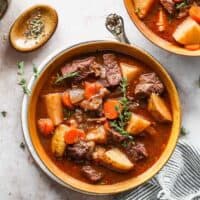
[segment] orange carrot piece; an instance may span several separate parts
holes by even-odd
[[[121,109],[121,105],[119,101],[118,100],[110,99],[108,100],[104,103],[103,109],[105,117],[112,120],[112,119],[116,119],[118,117],[119,113],[119,111],[117,111],[117,106],[120,110]]]
[[[63,105],[69,108],[73,108],[73,106],[70,99],[69,93],[66,91],[62,94],[62,97],[61,97]]]
[[[200,49],[200,44],[193,44],[189,45],[185,45],[184,47],[189,50],[191,50],[191,51]]]
[[[65,133],[65,137],[64,137],[66,145],[67,144],[73,144],[77,142],[82,139],[85,139],[86,135],[84,132],[84,131],[81,130],[76,128],[71,128],[70,130]]]
[[[39,119],[38,122],[38,128],[41,133],[46,136],[50,135],[50,133],[51,135],[54,129],[54,126],[52,120],[48,118],[43,118],[45,119]]]
[[[197,22],[200,23],[200,6],[197,6],[195,5],[191,7],[189,11],[189,15]]]
[[[88,99],[95,95],[95,94],[99,93],[100,89],[103,87],[100,83],[96,82],[95,83],[85,82],[85,94],[84,94],[86,99]]]

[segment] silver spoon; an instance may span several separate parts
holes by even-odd
[[[0,20],[2,18],[6,11],[8,7],[8,1],[6,0],[0,0]]]
[[[125,31],[124,26],[124,22],[122,17],[118,15],[113,13],[114,14],[109,14],[106,19],[106,23],[105,24],[108,31],[112,33],[117,40],[121,42],[130,44],[130,42],[127,37]]]

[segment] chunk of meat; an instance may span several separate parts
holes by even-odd
[[[80,104],[80,107],[84,109],[85,111],[92,110],[90,111],[94,110],[98,110],[102,104],[103,102],[102,97],[98,96],[95,96],[91,97],[91,98],[87,100],[83,100]]]
[[[136,78],[137,78],[137,77],[141,72],[141,68],[138,68],[140,67],[134,65],[130,65],[126,63],[122,63],[121,61],[120,65],[123,77],[124,78],[130,83],[130,82]]]
[[[128,158],[124,153],[117,148],[112,148],[104,153],[101,158],[101,164],[115,171],[122,172],[126,172],[132,169],[133,169],[134,165]]]
[[[99,126],[99,127],[92,130],[87,133],[86,138],[87,141],[94,141],[96,143],[101,144],[105,144],[107,141],[107,135],[105,130],[103,126]]]
[[[141,116],[137,115],[133,113],[132,112],[131,117],[129,123],[128,121],[127,132],[133,135],[137,135],[144,131],[147,128],[151,125],[151,122],[145,119]]]
[[[142,74],[139,78],[139,83],[136,85],[135,90],[135,95],[139,98],[144,98],[148,97],[153,93],[159,94],[159,95],[163,93],[164,89],[164,85],[163,84],[159,78],[156,74],[156,73],[153,72],[151,73]]]
[[[90,70],[90,67],[95,63],[96,57],[92,56],[91,57],[83,58],[85,59],[75,60],[71,63],[66,64],[65,66],[61,68],[61,71],[62,75],[66,75],[66,74],[78,71],[79,72],[79,76],[78,76],[73,79],[77,81],[87,78],[90,74],[94,73],[94,72]]]
[[[60,124],[63,120],[64,116],[63,118],[63,109],[62,105],[61,94],[57,93],[51,93],[53,94],[48,94],[44,96],[45,105],[47,113],[49,117],[53,122],[54,125],[56,126]]]
[[[92,154],[94,150],[95,146],[95,143],[91,141],[89,142],[83,141],[79,141],[79,142],[73,145],[68,145],[67,148],[66,153],[67,151],[67,156],[73,160],[77,162],[80,162],[84,160],[85,159],[90,160],[92,158]]]
[[[138,11],[137,14],[140,18],[144,18],[149,12],[153,4],[154,2],[155,4],[155,0],[133,0],[135,6],[135,10]]]
[[[110,143],[117,143],[117,144],[121,143],[127,139],[127,137],[126,136],[119,133],[111,128],[107,131],[108,135],[108,140],[112,142]]]
[[[116,56],[113,54],[104,54],[103,57],[104,64],[106,72],[106,77],[108,82],[110,86],[114,86],[119,85],[120,82],[122,78],[121,72]]]
[[[89,180],[93,183],[99,182],[104,176],[103,173],[98,171],[91,166],[89,165],[85,165],[87,166],[83,166],[81,170],[82,174]]]
[[[148,154],[146,149],[144,145],[144,144],[137,142],[139,143],[130,142],[125,149],[126,154],[127,154],[131,161],[135,162],[137,161],[148,157]]]
[[[161,5],[164,7],[169,14],[174,14],[175,10],[175,2],[172,0],[160,0]]]
[[[179,43],[184,45],[199,44],[200,44],[200,25],[194,20],[190,17],[188,17],[179,25],[173,34],[173,38]]]
[[[62,124],[58,126],[55,130],[53,137],[52,136],[51,147],[52,153],[57,157],[61,157],[63,156],[67,145],[66,144],[64,138],[65,134],[69,129],[69,127],[65,125],[62,125]]]
[[[90,57],[78,60],[75,60],[71,63],[66,64],[65,66],[61,68],[62,75],[63,75],[77,71],[82,70],[84,68],[89,69],[89,66],[94,62],[96,58],[92,56]]]
[[[162,122],[171,122],[172,120],[172,116],[169,109],[166,104],[164,100],[162,98],[155,94],[152,94],[149,100],[148,105],[148,110],[157,121]]]
[[[98,94],[97,94],[93,96],[88,99],[84,100],[80,103],[80,107],[84,109],[86,111],[90,111],[99,110],[102,105],[103,101],[103,98],[110,93],[106,88],[101,88]]]

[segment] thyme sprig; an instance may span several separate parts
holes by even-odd
[[[68,73],[64,75],[61,75],[57,74],[57,78],[56,79],[55,84],[58,84],[64,80],[71,78],[77,77],[79,74],[79,72],[70,72],[72,73]]]
[[[188,5],[186,0],[182,1],[184,2],[178,3],[177,3],[175,7],[176,7],[177,10],[179,10],[183,8],[187,7],[187,5]]]
[[[122,79],[122,80],[120,84],[121,90],[123,94],[123,97],[121,97],[120,102],[121,106],[120,107],[118,106],[117,105],[116,110],[119,114],[118,118],[117,119],[110,122],[111,127],[112,127],[118,132],[122,135],[124,135],[129,136],[132,140],[132,138],[129,134],[125,129],[126,126],[131,116],[131,112],[129,110],[129,105],[130,103],[127,97],[127,90],[128,84],[126,79]]]
[[[30,95],[30,90],[28,88],[26,79],[24,77],[24,63],[22,60],[20,63],[19,61],[17,65],[18,67],[18,71],[17,73],[19,77],[18,85],[20,85],[22,87],[24,94]]]

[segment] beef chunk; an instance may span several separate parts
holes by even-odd
[[[75,144],[71,145],[69,145],[67,147],[67,151],[66,149],[67,154],[66,155],[73,160],[77,162],[80,162],[86,159],[86,160],[90,160],[92,156],[93,150],[94,152],[95,143],[91,141],[92,142],[81,141]]]
[[[91,98],[87,100],[83,100],[80,104],[80,107],[84,109],[86,111],[91,110],[89,111],[94,110],[98,110],[102,104],[103,102],[102,98],[98,96],[95,96],[91,97]]]
[[[169,14],[174,14],[175,12],[175,2],[172,0],[160,0],[160,2],[165,9],[166,9]]]
[[[82,174],[93,183],[95,183],[101,180],[103,177],[104,176],[103,173],[100,172],[95,169],[89,165],[85,166],[83,166],[81,170]]]
[[[114,143],[112,142],[116,143],[120,143],[126,140],[128,138],[126,136],[122,135],[116,131],[112,129],[109,129],[108,132],[108,138],[111,143]]]
[[[137,142],[139,143],[136,143],[130,142],[125,149],[126,152],[129,158],[133,161],[137,161],[145,158],[148,157],[148,154],[144,145],[144,144]]]
[[[108,83],[110,86],[114,86],[119,85],[120,82],[122,78],[120,67],[117,61],[117,59],[115,55],[113,54],[105,54],[104,53],[103,58],[106,74],[106,78],[108,82]]]
[[[139,78],[139,83],[136,85],[135,90],[135,95],[140,98],[143,98],[148,97],[153,93],[155,93],[159,95],[163,93],[164,89],[164,85],[163,84],[160,80],[158,76],[153,72],[151,73],[142,74]]]
[[[78,71],[79,72],[79,76],[75,77],[75,80],[78,81],[79,81],[88,77],[89,75],[94,73],[93,69],[92,71],[91,69],[94,64],[96,64],[95,59],[96,61],[96,57],[91,56],[91,57],[86,58],[78,60],[75,60],[71,63],[69,63],[62,68],[61,71],[62,75],[63,75],[74,72]]]
[[[103,98],[110,93],[109,90],[108,90],[105,88],[101,88],[99,92],[99,94],[97,94],[86,100],[84,100],[80,103],[80,107],[84,109],[86,111],[92,111],[99,110],[101,107],[103,102]]]

